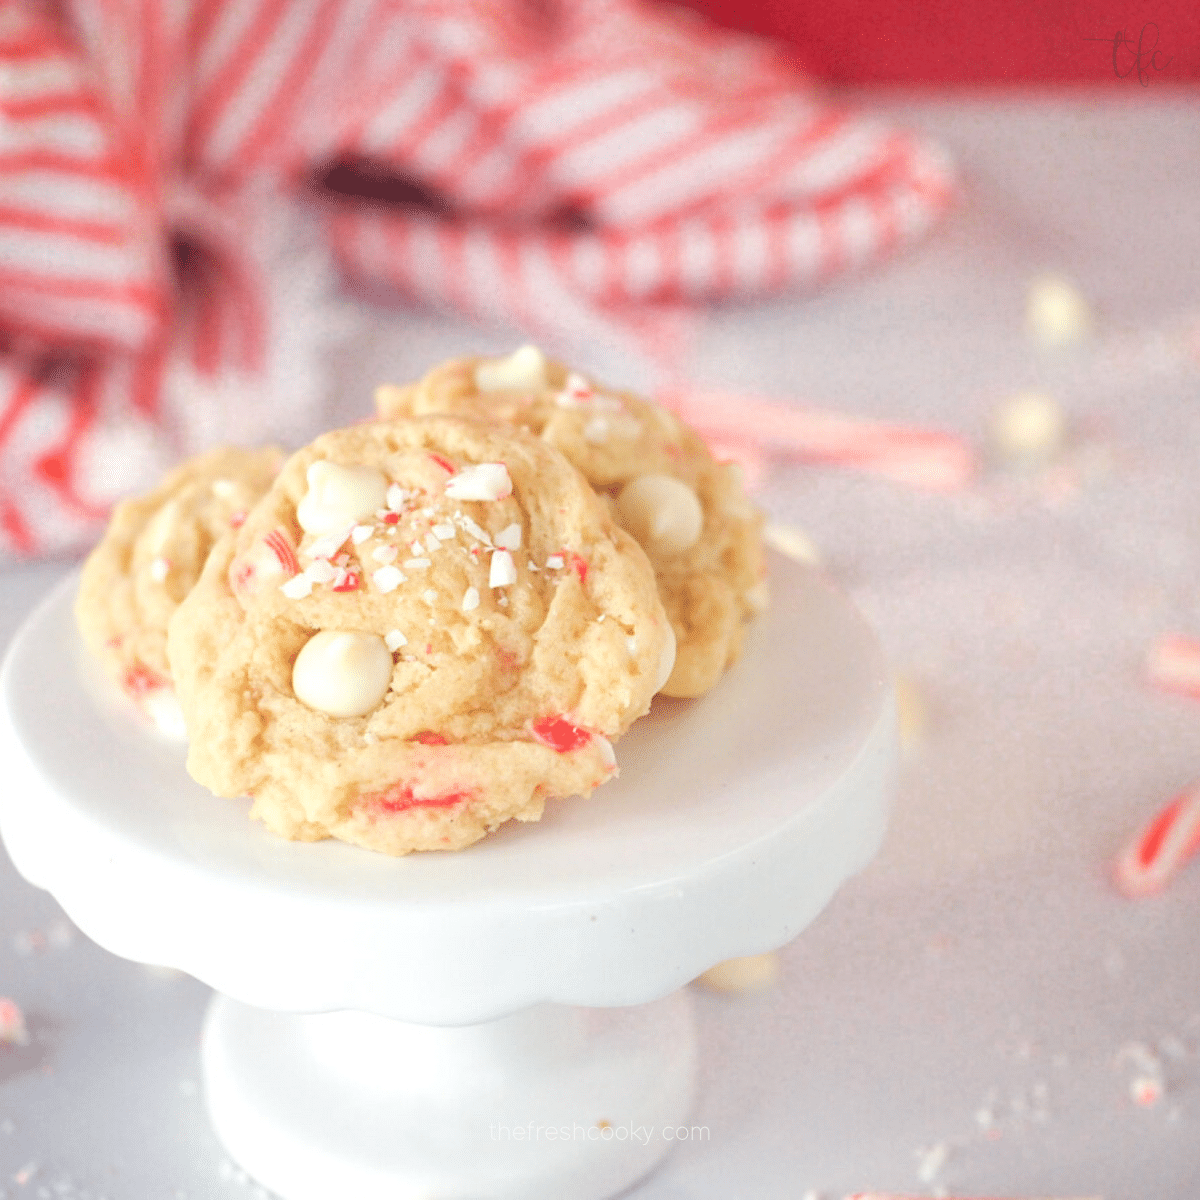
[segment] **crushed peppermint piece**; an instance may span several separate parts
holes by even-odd
[[[293,577],[280,586],[280,590],[290,599],[297,600],[308,596],[312,593],[313,582],[305,573]]]
[[[389,510],[396,512],[402,509],[408,497],[408,492],[398,484],[393,483],[388,486],[386,493],[385,501]]]
[[[456,512],[455,518],[463,529],[482,543],[490,548],[493,544],[487,532],[472,519],[464,514]]]
[[[400,570],[393,566],[383,566],[372,573],[372,580],[376,588],[382,593],[389,593],[407,579]]]
[[[502,549],[512,551],[520,549],[522,542],[522,529],[519,523],[514,522],[503,529],[495,538],[495,544]]]
[[[329,583],[337,577],[337,570],[328,559],[316,559],[304,570],[304,576],[314,583]]]
[[[377,547],[372,551],[371,556],[373,560],[385,565],[394,562],[398,555],[398,549],[393,545],[382,545]]]
[[[453,523],[446,521],[433,525],[431,531],[433,535],[442,541],[451,540],[456,536],[456,529]]]
[[[381,519],[385,525],[396,526],[400,519],[400,514],[394,511],[383,514]]]
[[[440,542],[431,532],[426,538],[424,543],[424,547],[430,554],[435,553],[442,547]]]
[[[567,408],[583,407],[589,403],[593,394],[589,383],[584,377],[572,371],[568,376],[565,388],[555,396],[555,402],[558,407]]]
[[[462,602],[462,611],[467,612],[472,611],[479,607],[480,601],[480,595],[478,590],[474,587],[469,587],[464,594]]]
[[[360,578],[359,573],[340,568],[332,589],[336,592],[350,592],[358,589],[360,585]]]
[[[425,553],[425,548],[419,540],[415,540],[409,545],[413,555],[420,556]]]
[[[171,564],[166,558],[160,556],[153,559],[149,565],[149,574],[152,580],[162,583],[166,578],[170,570]]]
[[[351,523],[340,530],[325,534],[315,539],[307,549],[308,555],[313,558],[319,558],[332,559],[337,553],[350,535],[355,524]]]
[[[516,582],[518,575],[511,552],[502,549],[493,551],[490,562],[489,577],[489,587],[493,588],[507,586]]]
[[[427,557],[422,556],[408,559],[404,561],[403,566],[410,569],[417,570],[427,569],[431,564],[431,560]]]
[[[398,629],[393,629],[386,634],[384,638],[385,644],[390,651],[394,652],[407,644],[407,638],[403,632]]]
[[[545,564],[548,569],[561,569],[564,564],[564,558],[560,555],[553,555],[548,557]]]
[[[481,463],[464,467],[447,482],[445,492],[449,498],[463,500],[492,501],[503,499],[512,494],[512,480],[504,463]]]
[[[433,588],[428,588],[423,591],[422,596],[423,599],[426,603],[431,605],[437,602],[438,598],[438,592]]]
[[[353,526],[350,536],[355,546],[360,545],[373,535],[373,526],[362,524]]]

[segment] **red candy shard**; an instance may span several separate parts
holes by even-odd
[[[581,584],[585,584],[588,571],[588,563],[582,556],[575,552],[571,551],[563,551],[564,556],[578,575]]]
[[[251,582],[256,572],[253,563],[235,560],[230,566],[228,578],[230,589],[236,594],[240,594],[248,590]]]
[[[248,515],[247,510],[239,510],[229,515],[229,524],[231,528],[236,529],[240,528],[245,521]]]
[[[358,589],[360,585],[360,580],[358,575],[353,572],[349,572],[343,581],[331,589],[335,592],[350,592]]]
[[[288,576],[294,576],[300,573],[300,567],[295,551],[286,535],[280,529],[274,529],[264,537],[264,541]]]
[[[452,475],[456,473],[456,467],[447,459],[443,456],[433,452],[429,452],[429,457],[446,471]]]
[[[450,808],[471,799],[473,793],[468,789],[452,791],[427,797],[417,797],[414,793],[412,784],[406,781],[399,781],[383,792],[367,794],[362,797],[362,804],[375,816],[396,814],[416,808]]]
[[[139,663],[131,667],[126,673],[123,680],[123,685],[126,692],[134,698],[140,698],[152,691],[165,687],[167,681],[156,672],[143,664]]]
[[[396,512],[389,512],[382,517],[384,525],[395,525],[400,521],[401,515]]]
[[[559,753],[565,753],[579,749],[592,740],[590,731],[575,725],[562,716],[548,716],[539,719],[532,724],[532,731],[537,739]]]
[[[443,746],[449,744],[447,739],[442,735],[434,731],[426,730],[413,735],[410,740],[421,744],[435,746]]]

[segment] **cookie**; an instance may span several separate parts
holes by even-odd
[[[85,643],[115,681],[164,731],[182,737],[180,709],[175,701],[166,650],[166,629],[172,614],[196,582],[214,541],[241,522],[267,489],[285,458],[277,448],[250,450],[222,446],[188,460],[176,468],[149,494],[117,504],[104,536],[84,564],[75,608],[78,625]]]
[[[411,416],[438,413],[503,421],[525,428],[564,454],[608,501],[618,521],[639,541],[652,563],[678,645],[675,667],[663,691],[671,696],[692,697],[708,691],[738,656],[747,624],[766,604],[765,560],[762,545],[762,517],[745,496],[736,466],[717,464],[700,437],[666,409],[638,397],[595,385],[527,345],[506,358],[453,360],[433,369],[420,382],[402,387],[386,385],[377,389],[376,402],[381,416]]]
[[[274,485],[239,530],[218,542],[198,583],[170,623],[168,650],[190,736],[188,770],[219,796],[253,796],[252,815],[286,838],[311,840],[330,836],[391,854],[466,847],[510,819],[537,821],[548,798],[587,794],[617,770],[611,743],[645,712],[673,664],[673,637],[646,557],[566,459],[544,443],[514,427],[434,417],[403,421],[378,421],[326,434],[288,460]]]

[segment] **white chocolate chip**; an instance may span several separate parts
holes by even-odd
[[[445,484],[445,494],[452,499],[464,500],[493,501],[503,499],[512,494],[512,482],[507,469],[503,463],[481,463],[464,467]]]
[[[586,423],[583,430],[584,440],[593,445],[601,444],[608,440],[611,430],[609,419],[601,415],[597,415],[590,418]]]
[[[660,691],[666,684],[674,668],[677,650],[677,641],[672,625],[667,621],[666,626],[668,638],[660,655],[655,691]]]
[[[394,512],[400,511],[408,497],[409,493],[397,483],[392,483],[386,488],[385,499],[387,509]]]
[[[464,594],[462,602],[462,611],[467,612],[472,611],[479,607],[480,601],[480,595],[478,590],[474,587],[469,587]]]
[[[303,575],[313,583],[321,584],[330,582],[335,579],[337,572],[336,568],[326,558],[316,559],[305,568]]]
[[[1092,321],[1089,305],[1077,288],[1068,279],[1053,275],[1042,275],[1031,281],[1026,300],[1026,327],[1031,336],[1045,346],[1061,346],[1082,340],[1090,332]]]
[[[375,586],[381,593],[387,594],[395,590],[401,583],[405,581],[406,577],[398,568],[389,565],[380,568],[373,572],[372,579]]]
[[[489,587],[493,588],[507,586],[515,583],[518,577],[512,554],[508,550],[499,549],[494,551],[491,556],[489,574]]]
[[[393,629],[385,635],[384,640],[386,647],[393,653],[407,644],[407,639],[403,632],[397,629]]]
[[[487,360],[478,364],[475,370],[475,385],[480,392],[522,390],[540,390],[546,386],[546,360],[540,349],[532,345],[525,345],[506,357]]]
[[[296,697],[309,708],[337,717],[361,716],[371,711],[382,701],[390,686],[393,664],[391,653],[382,637],[372,633],[341,631],[323,631],[314,635],[299,652],[293,669],[292,682]]]
[[[515,551],[521,548],[522,542],[522,529],[520,523],[512,523],[506,527],[495,537],[495,545],[507,551]]]
[[[703,511],[696,493],[687,484],[672,476],[663,474],[648,474],[637,477],[622,488],[617,500],[618,513],[622,523],[643,546],[667,554],[678,554],[690,548],[699,540],[703,527]]]
[[[141,699],[142,708],[148,714],[160,733],[171,740],[182,741],[187,740],[187,731],[182,709],[173,690],[169,688],[155,688],[146,693]]]
[[[1060,448],[1065,437],[1066,423],[1061,407],[1050,397],[1040,392],[1024,391],[1013,395],[996,407],[992,415],[990,426],[991,439],[997,453],[1005,459],[1014,460],[1048,458]]]
[[[389,485],[381,472],[369,466],[344,466],[324,460],[318,460],[310,465],[306,474],[308,489],[297,507],[297,520],[304,532],[317,536],[350,527],[371,516],[385,504]]]

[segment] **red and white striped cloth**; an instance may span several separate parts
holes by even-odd
[[[344,272],[372,289],[520,327],[552,344],[631,335],[661,349],[671,310],[718,297],[753,297],[800,287],[873,259],[924,231],[951,196],[951,170],[934,147],[821,101],[771,46],[632,0],[0,0],[0,560],[78,546],[114,498],[205,437],[186,411],[206,385],[231,408],[243,433],[257,429],[249,415],[287,402],[258,385],[286,322],[272,309],[261,244],[275,198],[298,196],[323,224],[328,245]],[[382,204],[316,187],[335,167],[360,179],[402,178],[424,203]]]

